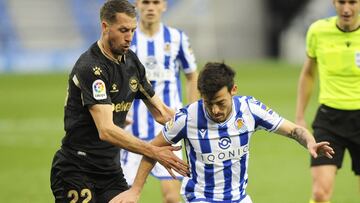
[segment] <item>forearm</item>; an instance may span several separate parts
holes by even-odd
[[[151,99],[145,100],[143,100],[148,109],[151,113],[154,119],[159,123],[163,125],[173,117],[175,113],[175,111],[164,104],[164,102],[156,95],[154,95]]]
[[[288,137],[293,139],[295,140],[304,147],[307,148],[309,143],[315,143],[315,141],[313,137],[305,128],[298,126],[299,127],[295,127],[289,134],[287,134]]]
[[[143,187],[149,174],[156,163],[157,162],[153,160],[148,158],[149,157],[143,157],[139,166],[134,182],[131,188],[133,190],[137,193],[140,194]]]
[[[314,78],[313,78],[309,76],[302,76],[299,81],[298,88],[298,93],[296,109],[296,117],[300,117],[302,118],[304,117],[304,113],[309,101],[312,94],[314,82]]]
[[[285,136],[295,140],[304,147],[308,149],[308,145],[311,144],[315,143],[315,139],[314,138],[308,130],[287,120],[285,119],[279,128],[276,132],[277,133]]]
[[[152,158],[154,158],[155,154],[154,153],[154,146],[146,142],[141,140],[122,129],[114,125],[112,128],[104,130],[100,132],[100,139],[101,139],[114,145],[126,150]]]

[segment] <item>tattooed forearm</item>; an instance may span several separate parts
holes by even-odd
[[[298,127],[296,128],[294,128],[290,133],[289,135],[288,133],[288,137],[295,139],[296,141],[306,148],[307,148],[306,133],[307,132],[303,129]]]

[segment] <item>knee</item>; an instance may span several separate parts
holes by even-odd
[[[166,194],[164,197],[164,198],[163,202],[166,203],[179,203],[180,201],[180,199],[179,194],[174,194],[168,193],[170,194]]]
[[[318,202],[325,202],[330,201],[332,190],[332,188],[328,186],[318,186],[313,188],[313,199]]]

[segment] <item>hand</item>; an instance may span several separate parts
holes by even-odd
[[[166,146],[164,147],[156,147],[156,154],[154,158],[162,165],[166,168],[170,175],[175,179],[176,179],[176,177],[172,170],[172,169],[183,176],[189,176],[190,173],[188,164],[176,156],[172,151],[176,151],[181,150],[181,146]]]
[[[329,146],[331,144],[328,142],[320,142],[318,143],[312,143],[308,145],[308,149],[311,155],[315,158],[317,158],[319,156],[325,156],[331,159],[334,157],[331,155],[335,154],[334,150]]]
[[[108,202],[110,203],[137,203],[139,199],[140,193],[135,191],[130,188],[130,189],[123,192],[114,197],[113,199]]]

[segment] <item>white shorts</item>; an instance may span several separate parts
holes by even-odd
[[[121,148],[120,153],[120,160],[122,169],[126,180],[128,184],[128,185],[132,185],[134,181],[136,174],[142,158],[142,155],[141,155],[127,151]],[[160,164],[158,163],[156,163],[150,174],[160,180],[170,180],[174,179],[172,177],[166,169]],[[180,151],[174,151],[175,154],[181,159],[182,159],[182,150],[178,150]],[[174,171],[175,176],[176,175],[177,179],[181,180],[183,176],[182,176]]]
[[[243,199],[238,203],[252,203],[252,201],[249,195],[248,195]],[[186,203],[190,203],[189,200],[188,202],[186,198],[183,194],[183,198]],[[209,202],[201,201],[196,201],[196,203],[207,203]]]

